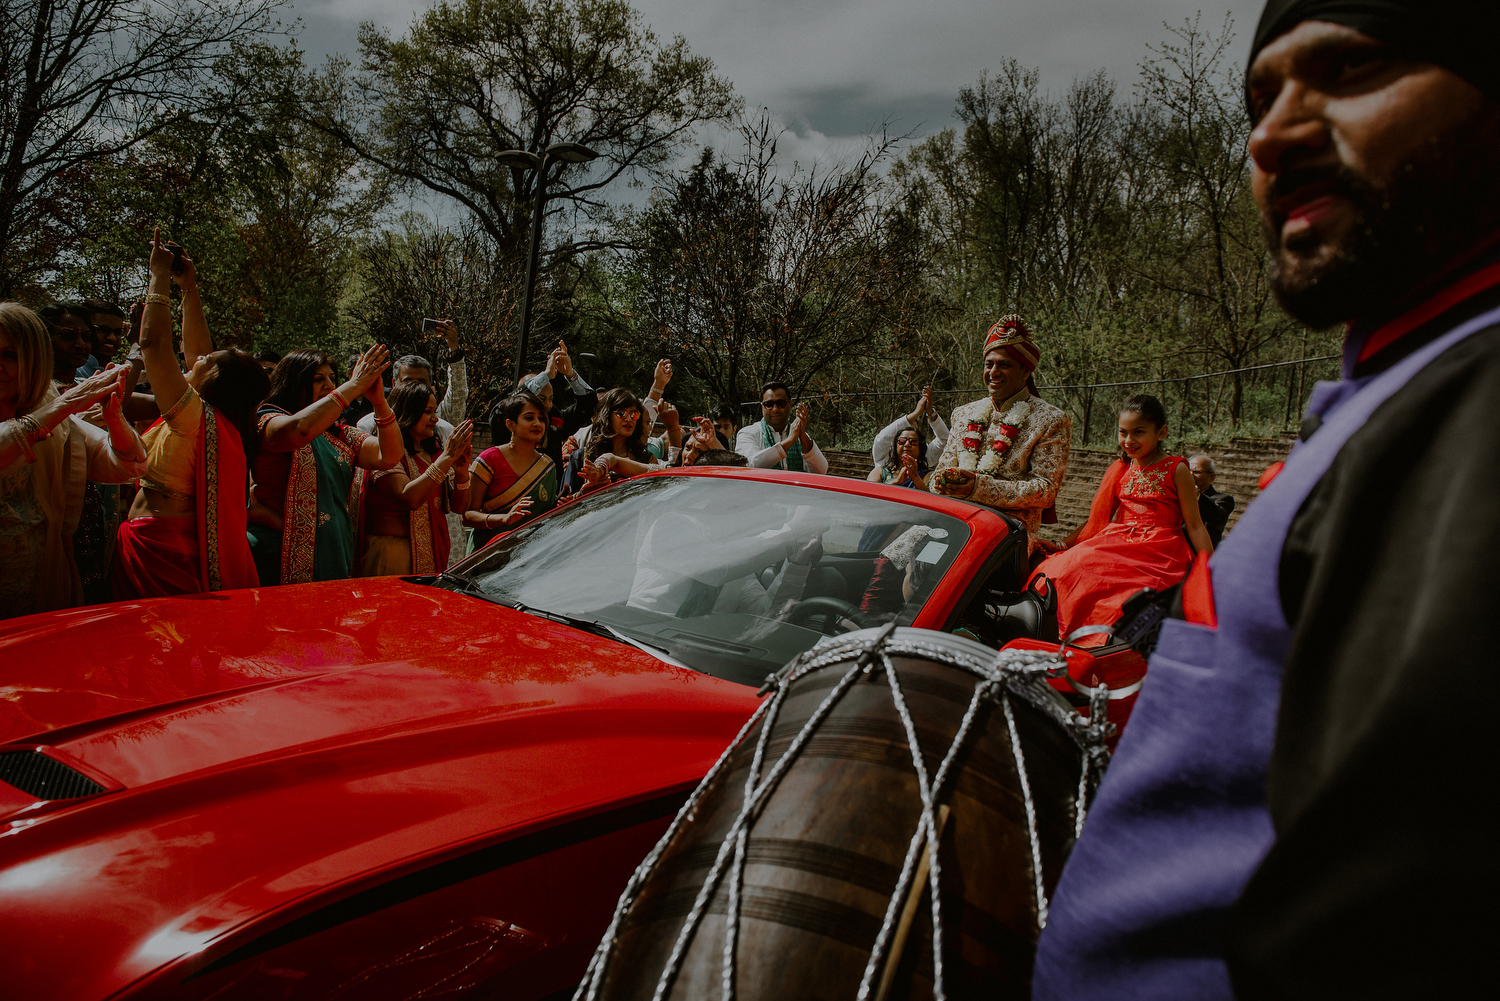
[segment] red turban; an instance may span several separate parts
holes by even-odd
[[[983,354],[987,355],[991,351],[998,348],[1005,351],[1024,368],[1027,373],[1033,372],[1039,363],[1040,353],[1031,339],[1029,330],[1020,316],[1015,314],[1009,314],[997,321],[989,330],[984,341]]]

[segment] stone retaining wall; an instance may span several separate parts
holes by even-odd
[[[1234,526],[1245,506],[1258,492],[1258,479],[1266,467],[1285,458],[1294,440],[1292,436],[1281,438],[1234,438],[1226,445],[1199,446],[1190,442],[1176,449],[1181,455],[1205,451],[1214,459],[1218,472],[1215,487],[1236,497],[1236,506],[1229,522],[1230,529]],[[1043,537],[1059,541],[1086,520],[1089,505],[1107,466],[1116,453],[1108,450],[1075,448],[1071,452],[1069,469],[1057,501],[1058,525],[1043,527]],[[868,451],[825,449],[830,474],[864,480],[873,465]],[[476,455],[489,445],[488,429],[475,424],[474,451]]]
[[[1228,526],[1232,528],[1246,505],[1258,492],[1258,479],[1266,467],[1285,458],[1294,439],[1288,438],[1234,438],[1226,445],[1199,446],[1190,443],[1177,450],[1183,455],[1205,450],[1214,460],[1217,469],[1216,488],[1235,497],[1236,505]],[[1108,450],[1073,448],[1068,471],[1057,501],[1058,525],[1042,527],[1044,538],[1060,540],[1086,520],[1090,503],[1109,463],[1117,453]],[[863,479],[868,473],[873,463],[868,452],[825,450],[832,474]]]

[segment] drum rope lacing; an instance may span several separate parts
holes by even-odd
[[[1060,708],[1044,680],[1065,675],[1066,661],[1056,652],[1003,649],[988,663],[906,633],[894,638],[894,622],[874,636],[825,641],[800,655],[768,679],[761,692],[776,691],[750,717],[685,802],[661,838],[631,876],[575,996],[575,1001],[593,1001],[602,987],[610,957],[624,919],[677,833],[694,817],[704,794],[712,788],[747,735],[759,724],[761,728],[746,778],[743,802],[687,914],[653,992],[653,1001],[662,1001],[671,990],[694,933],[727,870],[728,882],[720,990],[725,1001],[735,998],[736,951],[748,833],[778,783],[837,702],[860,677],[870,677],[877,663],[883,667],[910,749],[923,808],[856,996],[867,1001],[883,965],[898,915],[907,896],[923,846],[930,843],[928,881],[932,915],[934,998],[944,1000],[937,807],[952,764],[957,758],[985,701],[997,697],[1005,716],[1027,818],[1039,930],[1045,926],[1048,912],[1035,807],[1010,697],[1018,696],[1059,724],[1082,751],[1082,765],[1075,807],[1075,838],[1082,830],[1090,781],[1097,785],[1109,758],[1103,741],[1113,729],[1104,718],[1107,690],[1100,686],[1092,695],[1090,720]],[[963,669],[980,678],[947,752],[931,779],[891,654],[916,655]],[[793,683],[809,673],[855,656],[855,661],[825,697],[762,779],[771,733]]]

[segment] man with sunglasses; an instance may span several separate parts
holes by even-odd
[[[809,416],[807,404],[799,404],[793,417],[789,388],[783,383],[774,380],[764,385],[762,391],[762,420],[739,430],[736,441],[736,451],[747,458],[751,467],[774,468],[823,474],[828,472],[828,462],[806,430]]]

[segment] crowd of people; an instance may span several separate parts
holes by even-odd
[[[1234,499],[1216,490],[1213,458],[1170,456],[1168,417],[1158,398],[1135,395],[1119,411],[1119,455],[1101,480],[1085,523],[1055,547],[1041,539],[1068,467],[1071,422],[1031,382],[1041,352],[1020,317],[1002,317],[982,345],[986,396],[938,420],[929,394],[876,437],[869,481],[980,502],[1008,513],[1025,529],[1032,571],[1057,583],[1064,632],[1111,620],[1134,590],[1178,586],[1137,704],[1049,901],[1042,911],[1031,990],[1039,1000],[1481,996],[1488,921],[1468,909],[1495,876],[1483,819],[1488,729],[1457,723],[1451,677],[1483,693],[1495,659],[1482,650],[1496,529],[1473,502],[1494,493],[1492,377],[1500,384],[1500,177],[1500,73],[1488,49],[1500,8],[1474,0],[1268,0],[1254,34],[1245,80],[1252,179],[1280,306],[1310,328],[1346,323],[1342,378],[1316,386],[1295,449],[1227,539]],[[0,618],[119,597],[441,569],[465,530],[472,547],[602,484],[664,466],[715,464],[826,472],[807,409],[781,382],[763,387],[760,419],[741,428],[732,405],[686,422],[663,397],[672,369],[664,360],[646,397],[621,388],[599,394],[576,374],[563,344],[489,416],[494,444],[471,461],[472,423],[463,419],[463,356],[449,324],[448,394],[439,402],[425,358],[400,358],[389,396],[381,379],[390,359],[379,345],[360,355],[341,384],[333,360],[312,350],[272,358],[213,348],[190,261],[157,242],[151,247],[149,292],[132,316],[108,302],[0,308]],[[707,530],[677,524],[644,542],[670,566]],[[662,603],[682,583],[663,575],[631,600]],[[182,296],[181,358],[174,346],[168,293],[175,282]],[[875,539],[899,571],[912,552]],[[787,573],[808,563],[787,540]]]
[[[148,291],[129,314],[117,304],[94,300],[31,309],[16,303],[0,304],[0,618],[116,600],[379,575],[434,573],[503,532],[603,485],[653,469],[686,465],[766,465],[826,471],[826,460],[808,435],[806,406],[792,419],[787,386],[767,387],[766,446],[741,455],[738,409],[725,405],[686,424],[664,394],[673,374],[670,361],[659,362],[643,398],[624,388],[596,391],[575,371],[565,343],[559,342],[541,371],[529,374],[487,415],[492,445],[474,457],[464,354],[452,320],[425,321],[447,342],[446,389],[438,399],[432,361],[414,354],[393,359],[382,344],[348,360],[344,377],[336,359],[315,348],[256,354],[214,347],[191,256],[157,235],[150,246]],[[180,301],[180,331],[173,330],[173,289]]]
[[[150,248],[148,291],[131,315],[106,301],[59,304],[35,312],[7,303],[0,326],[4,355],[0,562],[6,568],[3,617],[103,601],[391,574],[430,574],[559,505],[623,478],[677,465],[741,466],[826,474],[829,461],[812,435],[809,406],[776,380],[761,387],[760,418],[740,427],[738,407],[727,403],[686,421],[665,396],[674,367],[664,358],[643,397],[622,386],[599,392],[580,376],[563,341],[488,414],[491,445],[474,457],[464,353],[452,320],[424,321],[447,342],[446,388],[439,400],[432,361],[414,354],[393,359],[382,344],[349,359],[342,379],[336,359],[315,348],[256,355],[214,348],[191,256],[157,237]],[[1037,397],[1031,377],[1041,354],[1023,320],[1012,314],[995,323],[983,346],[987,399],[954,410],[954,436],[924,390],[915,408],[875,435],[870,481],[978,500],[1022,521],[1038,571],[1065,582],[1064,626],[1084,624],[1117,611],[1128,590],[1164,584],[1210,543],[1184,485],[1213,475],[1161,455],[1166,423],[1156,400],[1137,397],[1122,415],[1122,462],[1106,478],[1090,520],[1057,552],[1038,537],[1066,471],[1071,423],[1064,413]],[[890,544],[897,526],[868,526],[861,547]],[[180,299],[180,354],[170,305],[174,286]]]

